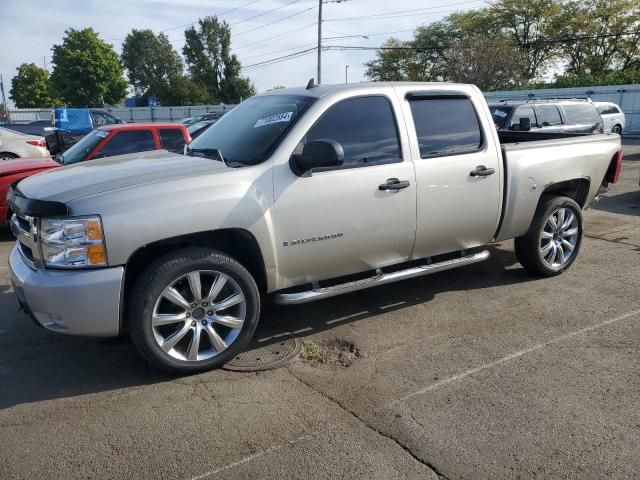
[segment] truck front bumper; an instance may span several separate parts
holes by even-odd
[[[27,264],[16,246],[10,254],[9,263],[10,276],[13,288],[20,303],[31,317],[41,326],[55,332],[73,335],[105,337],[118,336],[120,329],[120,314],[121,292],[123,281],[124,267],[117,267],[100,269],[72,270],[35,269]]]

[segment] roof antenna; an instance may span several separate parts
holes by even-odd
[[[311,78],[308,82],[307,86],[306,87],[307,90],[311,89],[317,86],[317,85],[314,84],[314,78]]]

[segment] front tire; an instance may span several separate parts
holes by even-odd
[[[208,370],[220,367],[246,348],[256,329],[260,313],[260,295],[255,281],[249,272],[232,257],[208,248],[186,248],[169,253],[160,258],[145,269],[136,282],[129,309],[130,335],[140,354],[154,366],[169,373],[186,374]]]
[[[528,231],[524,236],[515,239],[515,250],[518,260],[529,273],[539,276],[554,276],[562,273],[574,262],[579,252],[582,240],[583,228],[582,212],[580,206],[570,198],[562,196],[558,197],[542,197]]]
[[[622,126],[618,124],[617,124],[612,127],[612,133],[621,134],[622,132]]]

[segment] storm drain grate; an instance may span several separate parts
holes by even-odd
[[[301,347],[301,342],[294,338],[281,341],[264,346],[251,349],[241,353],[223,366],[224,369],[234,371],[256,371],[272,369],[287,365],[291,360],[297,357]]]

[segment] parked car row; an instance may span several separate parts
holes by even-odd
[[[50,155],[43,137],[39,136],[20,133],[6,128],[0,127],[0,161],[19,158],[42,158],[49,157]]]
[[[0,162],[0,223],[8,222],[13,213],[6,200],[6,195],[12,183],[32,175],[64,166],[95,159],[163,149],[172,152],[182,153],[186,144],[190,143],[191,139],[185,125],[170,123],[155,123],[141,124],[113,124],[96,128],[67,150],[59,154],[53,159],[47,154],[38,159],[34,158],[16,159],[10,161]]]

